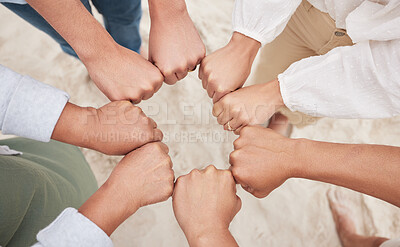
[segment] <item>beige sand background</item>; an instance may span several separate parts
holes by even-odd
[[[239,188],[238,193],[243,201],[243,208],[231,225],[231,230],[241,246],[286,246],[306,246],[311,247],[340,246],[326,199],[326,192],[330,185],[299,179],[291,179],[267,198],[259,201]],[[174,86],[164,85],[154,97],[141,105],[146,113],[155,119],[165,134],[174,165],[176,176],[184,174],[195,168],[201,168],[211,163],[220,168],[228,168],[228,156],[232,149],[232,142],[236,136],[224,132],[211,115],[211,103],[195,73],[191,73],[188,77]],[[62,53],[57,44],[51,39],[22,20],[0,5],[0,63],[9,67],[20,73],[29,75],[39,80],[67,91],[71,96],[71,102],[84,106],[99,107],[108,102],[90,80],[84,66],[78,61]],[[184,237],[177,224],[172,211],[171,200],[166,202],[140,209],[135,215],[127,220],[112,236],[115,246],[188,246]],[[325,118],[303,128],[294,128],[293,137],[303,137],[319,140],[349,143],[376,143],[400,146],[400,118],[381,120],[335,120]],[[226,43],[230,35],[233,0],[188,0],[188,7],[194,21],[207,47],[208,52],[212,52]],[[387,203],[347,190],[360,233],[377,234],[387,237],[400,236],[400,210]],[[101,185],[121,157],[109,157],[90,150],[83,151]],[[144,11],[142,30],[145,46],[148,39],[149,22],[147,1],[143,1]]]

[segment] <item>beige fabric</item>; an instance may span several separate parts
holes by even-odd
[[[352,42],[346,31],[335,27],[335,21],[326,13],[324,13],[314,7],[307,1],[303,0],[293,16],[284,30],[273,42],[264,46],[261,51],[259,64],[258,64],[254,78],[254,83],[262,83],[267,82],[277,77],[277,75],[283,72],[293,63],[307,57],[325,54],[335,47],[352,45]]]

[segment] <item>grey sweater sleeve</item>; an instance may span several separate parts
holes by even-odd
[[[69,95],[65,92],[48,85],[42,83],[33,79],[28,76],[23,76],[1,65],[0,66],[0,128],[4,134],[11,134],[36,140],[45,142],[49,142],[55,126],[65,106],[69,99]]]
[[[86,247],[90,246],[101,247],[113,247],[113,244],[111,240],[104,231],[74,208],[67,208],[48,226],[37,234],[37,238],[38,242],[31,247]]]

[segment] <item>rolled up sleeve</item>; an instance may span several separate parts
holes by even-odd
[[[0,80],[2,84],[0,95],[5,97],[0,97],[0,117],[1,129],[4,134],[11,134],[36,140],[46,142],[50,140],[52,134],[56,124],[65,106],[69,99],[69,95],[63,91],[48,85],[42,83],[28,76],[23,76],[3,66],[0,66]]]

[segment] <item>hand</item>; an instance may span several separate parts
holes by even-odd
[[[197,241],[204,241],[205,246],[222,246],[215,242],[226,242],[223,238],[233,239],[228,230],[230,223],[241,208],[241,200],[236,194],[236,186],[230,170],[218,170],[213,166],[209,166],[204,170],[200,171],[196,169],[191,171],[188,175],[182,176],[177,179],[173,197],[173,207],[175,215],[179,224],[186,236],[191,246],[199,246]],[[206,245],[205,242],[211,243]],[[209,239],[214,237],[216,239]]]
[[[171,85],[186,77],[189,70],[194,70],[201,61],[205,55],[205,47],[192,21],[187,12],[184,0],[164,1],[154,1],[149,1],[151,24],[149,43],[149,60],[157,66],[165,77],[165,82]]]
[[[109,235],[124,221],[141,207],[151,204],[164,201],[172,195],[174,184],[174,173],[172,169],[172,163],[168,153],[168,147],[164,144],[160,142],[156,142],[147,144],[139,149],[133,151],[123,158],[114,169],[109,178],[101,188],[82,205],[79,211],[102,229]]]
[[[240,136],[234,143],[234,150],[230,155],[231,170],[237,183],[241,184],[244,189],[255,196],[259,198],[265,197],[287,180],[295,175],[297,171],[297,166],[300,162],[298,149],[296,144],[297,140],[287,138],[278,134],[270,129],[258,126],[256,127],[245,127],[240,131]]]
[[[202,60],[199,72],[199,78],[202,80],[203,88],[207,90],[209,97],[212,98],[214,103],[220,100],[225,95],[236,90],[236,89],[241,88],[247,79],[251,71],[252,64],[261,45],[258,41],[236,32],[233,35],[231,40],[228,45],[207,56]]]
[[[121,191],[121,195],[134,206],[142,207],[148,205],[164,201],[168,199],[172,194],[174,186],[174,172],[172,169],[172,162],[168,154],[169,150],[167,146],[160,142],[156,142],[147,144],[140,148],[131,152],[121,160],[108,179],[108,184],[116,184],[115,188]]]
[[[108,104],[98,109],[90,108],[82,108],[72,104],[68,103],[64,109],[53,132],[52,139],[79,146],[99,151],[105,154],[114,155],[123,155],[147,143],[159,141],[163,140],[163,134],[157,127],[156,123],[145,115],[140,108],[135,106],[130,101],[116,101]]]
[[[227,94],[216,103],[214,105],[212,114],[216,117],[219,124],[223,125],[225,130],[233,130],[235,134],[238,134],[243,127],[249,125],[256,125],[265,123],[276,111],[280,107],[284,105],[279,86],[278,79],[264,84],[260,84],[242,88],[234,92]]]
[[[161,88],[164,78],[160,72],[155,66],[138,54],[128,49],[116,44],[115,49],[111,49],[102,55],[100,54],[89,59],[82,59],[89,73],[91,78],[97,86],[111,101],[124,100],[129,100],[136,104],[142,100],[146,100],[150,98]]]

